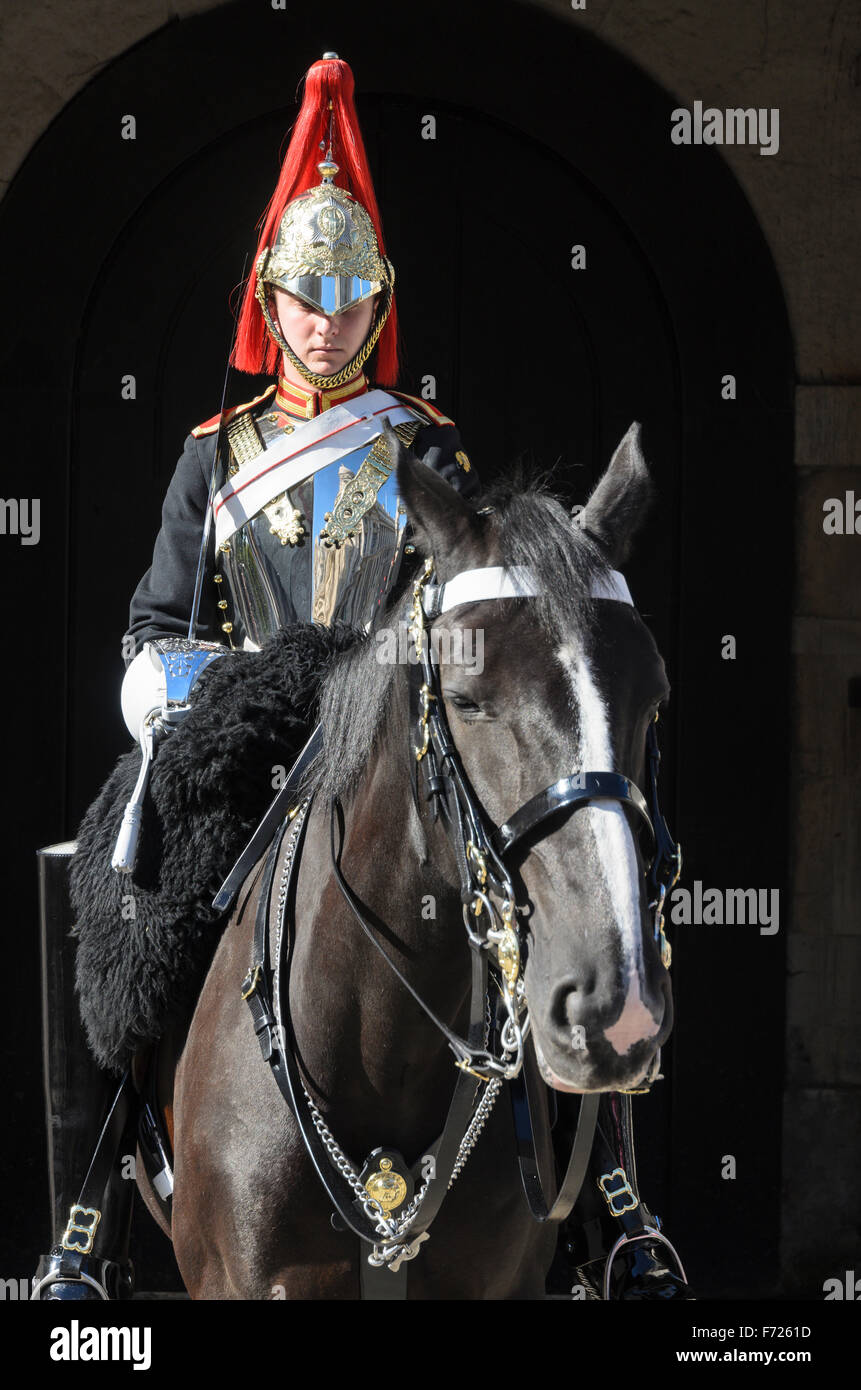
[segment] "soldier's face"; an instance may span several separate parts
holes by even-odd
[[[373,320],[376,297],[361,302],[331,318],[321,310],[312,308],[303,301],[284,291],[275,289],[276,310],[282,333],[292,350],[311,371],[323,375],[333,374],[345,366],[359,350],[367,338]],[[290,377],[290,363],[285,361],[285,372]]]

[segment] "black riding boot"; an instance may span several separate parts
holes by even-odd
[[[126,1161],[135,1151],[137,1102],[130,1076],[121,1082],[97,1066],[88,1049],[74,991],[75,946],[68,892],[68,873],[73,843],[46,848],[38,853],[40,885],[43,1040],[52,1241],[50,1254],[40,1259],[33,1296],[38,1301],[119,1299],[131,1297],[133,1282],[128,1249],[134,1190],[134,1164]]]
[[[602,1097],[594,1143],[586,1180],[570,1217],[562,1226],[556,1262],[553,1269],[554,1287],[560,1288],[563,1278],[569,1291],[582,1289],[587,1299],[608,1299],[612,1301],[689,1300],[695,1299],[675,1250],[660,1230],[660,1222],[643,1203],[638,1190],[630,1095],[611,1093]],[[570,1145],[570,1120],[576,1117],[576,1107],[564,1102],[559,1108],[559,1120],[553,1137],[559,1154]]]

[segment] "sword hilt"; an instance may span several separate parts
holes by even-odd
[[[152,721],[144,720],[141,724],[139,734],[142,756],[142,764],[131,799],[126,805],[111,864],[115,872],[128,874],[132,872],[136,861],[143,814],[143,800],[148,782],[154,756],[154,727]]]

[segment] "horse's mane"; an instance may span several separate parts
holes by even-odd
[[[554,644],[588,636],[593,617],[592,581],[607,574],[610,567],[595,540],[575,524],[563,503],[547,489],[545,481],[536,479],[524,490],[522,475],[515,474],[494,485],[480,501],[483,508],[493,508],[491,522],[503,566],[528,566],[544,592],[534,600],[536,622]],[[324,728],[324,748],[314,771],[315,790],[323,796],[342,795],[357,781],[369,758],[385,718],[398,668],[397,663],[379,661],[379,628],[396,629],[406,622],[411,603],[411,592],[393,599],[369,633],[333,661],[320,691],[319,716]]]

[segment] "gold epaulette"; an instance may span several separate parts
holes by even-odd
[[[445,415],[429,401],[398,391],[387,388],[392,396],[412,405],[422,411],[432,423],[442,426],[447,425],[453,425],[454,421]]]
[[[267,387],[265,391],[250,401],[230,408],[195,427],[191,432],[193,437],[199,438],[217,431],[221,423],[226,424],[238,415],[248,411],[276,391],[277,382]]]

